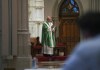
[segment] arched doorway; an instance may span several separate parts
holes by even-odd
[[[76,43],[80,41],[80,31],[77,26],[76,24],[76,20],[79,15],[80,11],[79,12],[79,8],[76,2],[74,1],[76,0],[64,0],[61,5],[59,11],[59,19],[60,23],[59,30],[59,36],[60,40],[64,43],[66,43],[67,50],[67,54],[69,54],[72,50],[76,44]]]

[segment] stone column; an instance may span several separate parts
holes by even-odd
[[[100,11],[100,0],[89,0],[89,7],[90,11]]]
[[[2,70],[2,59],[1,55],[2,51],[1,53],[2,49],[1,51],[2,47],[2,16],[0,16],[0,66],[1,70]],[[0,0],[0,15],[2,15],[2,1]]]
[[[1,65],[2,62],[3,69],[3,70],[6,69],[25,70],[23,69],[29,68],[33,65],[30,64],[32,64],[32,60],[30,50],[29,41],[29,37],[28,22],[28,0],[2,0],[2,2],[0,2],[2,6],[1,5],[0,7],[2,7],[2,16],[0,16],[3,19],[0,21],[0,25],[2,22],[2,31],[1,30],[0,32],[2,32],[2,39],[1,39],[0,40],[2,40],[2,46],[2,48],[0,44],[0,60],[3,60],[1,61],[3,62],[0,61],[0,67]],[[1,11],[0,9],[0,13],[1,15]],[[2,54],[2,58],[1,56]],[[1,70],[1,66],[0,68]],[[0,37],[1,38],[1,36]]]
[[[31,64],[32,60],[30,59],[32,59],[31,56],[30,48],[29,43],[29,35],[28,20],[28,0],[17,0],[18,2],[18,7],[17,5],[18,9],[18,17],[17,32],[17,42],[18,48],[17,46],[18,51],[18,55],[17,59],[16,70],[22,70],[28,68],[32,67],[31,66]]]

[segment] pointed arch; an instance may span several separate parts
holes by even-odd
[[[78,6],[75,0],[64,0],[60,7],[59,8],[59,16],[60,18],[65,17],[72,17],[73,16],[74,17],[79,16],[80,11]]]
[[[58,18],[59,14],[59,10],[61,5],[64,1],[65,0],[56,0],[56,1],[53,8],[52,13],[53,17],[54,17]],[[75,0],[76,4],[77,3],[80,10],[80,16],[83,12],[83,8],[81,0]]]
[[[63,13],[60,12],[62,12],[61,8],[62,9],[65,7],[62,7],[65,2],[68,1],[69,1],[69,2],[70,3],[70,1],[70,0],[60,0],[56,2],[55,5],[54,9],[53,10],[53,17],[55,17],[55,18],[60,20],[60,25],[58,29],[58,30],[57,34],[58,32],[57,36],[58,34],[57,38],[60,38],[60,40],[67,44],[67,49],[65,50],[69,51],[66,53],[69,54],[74,47],[76,43],[80,41],[80,31],[77,26],[76,23],[76,18],[83,12],[82,8],[83,10],[82,6],[81,1],[77,0],[74,0],[78,7],[78,14],[76,10],[76,12],[73,12],[73,7],[74,9],[73,4],[71,7],[70,4],[67,4],[66,3],[67,6],[65,8],[67,7],[67,9],[71,10],[66,12],[65,11],[64,15],[62,15]],[[69,16],[68,12],[71,14]],[[59,14],[60,13],[60,16]]]

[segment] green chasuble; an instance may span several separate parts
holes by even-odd
[[[42,28],[42,45],[45,46],[43,45],[50,47],[55,47],[55,36],[53,30],[56,28],[52,28],[53,24],[53,23],[44,22]]]

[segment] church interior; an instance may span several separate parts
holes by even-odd
[[[80,42],[83,38],[81,32],[76,24],[77,18],[83,14],[88,11],[100,11],[100,0],[0,0],[0,41],[0,70],[32,70],[32,68],[33,64],[33,58],[36,57],[38,61],[38,68],[33,70],[42,70],[41,68],[45,68],[43,70],[60,70],[60,68],[63,64],[65,60],[67,60],[68,57],[79,41]],[[45,23],[47,16],[51,16],[53,21],[53,22],[57,23],[57,26],[55,32],[55,46],[53,51],[54,53],[52,57],[47,57],[43,56],[42,52],[42,48],[43,46],[41,42],[42,30],[42,26],[44,21]],[[50,58],[51,60],[48,59]]]

